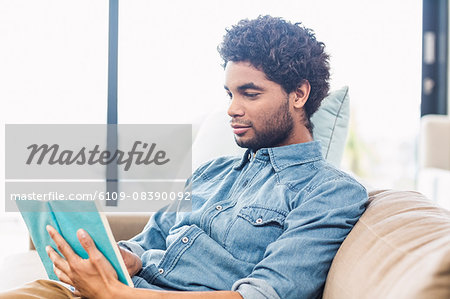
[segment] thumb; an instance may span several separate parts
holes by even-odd
[[[119,245],[117,245],[118,248],[122,255],[128,251]]]

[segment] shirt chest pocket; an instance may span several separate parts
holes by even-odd
[[[264,207],[258,206],[248,206],[242,208],[230,226],[225,239],[225,245],[229,252],[236,258],[256,264],[262,259],[268,245],[276,240],[282,234],[284,223],[287,213]]]

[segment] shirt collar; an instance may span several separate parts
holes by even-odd
[[[251,160],[251,159],[270,160],[274,170],[278,172],[290,166],[295,165],[303,164],[323,159],[321,151],[321,145],[319,141],[314,141],[310,142],[302,143],[270,148],[261,148],[255,153],[249,149],[245,152],[242,158],[234,168],[238,170],[243,168],[247,162]]]

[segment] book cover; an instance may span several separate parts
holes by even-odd
[[[45,251],[45,247],[50,245],[61,255],[46,229],[47,224],[53,226],[61,235],[78,255],[83,258],[88,258],[88,254],[81,245],[76,235],[77,230],[81,228],[85,230],[90,235],[98,249],[102,253],[115,269],[120,282],[133,287],[133,283],[129,275],[124,262],[115,241],[105,215],[99,211],[98,206],[95,201],[83,201],[73,200],[51,201],[23,200],[16,200],[17,205],[27,226],[32,240],[50,279],[59,280],[53,271],[53,264]]]

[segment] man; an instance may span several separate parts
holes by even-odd
[[[78,233],[79,241],[90,255],[85,261],[76,255],[54,229],[48,227],[49,232],[65,259],[48,247],[48,253],[55,266],[55,272],[60,280],[74,286],[78,290],[74,294],[95,298],[160,298],[320,298],[329,268],[338,248],[363,212],[367,198],[366,189],[352,178],[326,163],[322,157],[320,144],[313,140],[310,118],[328,92],[329,66],[323,44],[317,41],[310,29],[269,16],[263,16],[253,20],[243,20],[228,30],[219,49],[225,68],[225,89],[230,98],[229,115],[237,144],[248,149],[242,158],[222,157],[205,164],[195,171],[188,183],[192,188],[192,213],[155,213],[142,233],[130,240],[119,243],[126,264],[136,288],[132,289],[119,282],[111,266],[96,248],[89,236],[82,229]],[[61,287],[53,286],[61,294],[68,291]]]

